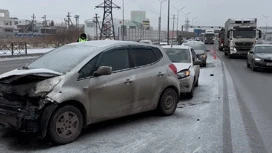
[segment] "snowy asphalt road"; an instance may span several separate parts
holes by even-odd
[[[224,62],[222,63],[220,59],[213,59],[212,53],[209,53],[207,68],[201,69],[199,86],[195,91],[195,97],[191,100],[184,99],[180,101],[179,107],[174,115],[169,117],[161,117],[152,112],[145,113],[92,125],[83,132],[81,136],[76,142],[62,146],[53,146],[45,140],[41,140],[32,136],[18,133],[11,130],[0,129],[0,153],[19,152],[36,152],[47,153],[60,152],[71,153],[69,152],[84,153],[125,153],[129,152],[136,153],[200,153],[205,152],[209,153],[250,152],[256,152],[263,153],[267,152],[265,147],[271,152],[272,141],[268,141],[272,134],[271,129],[271,118],[269,121],[269,93],[271,93],[268,87],[271,86],[271,81],[267,80],[272,73],[252,72],[246,69],[245,60],[237,60],[229,61],[223,57],[221,52],[216,52]],[[0,61],[0,73],[10,70],[23,65],[33,59],[24,59],[12,61]],[[254,84],[250,84],[250,79],[255,79]],[[255,95],[257,91],[264,91]],[[208,46],[211,49],[216,47]],[[235,91],[239,91],[238,95]]]

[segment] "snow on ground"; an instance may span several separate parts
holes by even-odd
[[[43,48],[41,49],[27,49],[27,53],[30,54],[41,54],[46,53],[52,50],[53,49],[55,48]],[[6,50],[4,51],[0,51],[0,57],[3,56],[10,56],[8,55],[12,56],[11,53],[11,51]],[[19,51],[15,49],[14,51],[14,55],[25,55],[25,51],[23,50],[22,49],[19,53]]]

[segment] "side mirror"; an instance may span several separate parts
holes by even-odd
[[[228,31],[227,33],[227,37],[228,39],[230,35],[230,31]]]
[[[101,66],[96,70],[98,71],[95,71],[93,75],[96,77],[105,75],[109,75],[112,74],[112,67],[106,66]]]
[[[201,65],[203,63],[201,61],[197,59],[198,60],[195,60],[193,64],[196,65]]]
[[[249,51],[250,54],[254,54],[254,52],[253,51]]]
[[[262,38],[262,31],[261,30],[257,30],[259,31],[259,38]]]
[[[211,51],[207,49],[206,52],[207,52]]]

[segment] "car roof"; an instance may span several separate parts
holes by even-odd
[[[173,46],[169,45],[164,45],[166,46],[162,46],[162,48],[174,48],[185,49],[189,49],[192,47],[180,45],[171,45]]]
[[[193,44],[191,43],[198,44],[204,44],[205,45],[203,42],[199,41],[188,41],[184,44]]]
[[[133,45],[149,47],[153,47],[157,48],[160,46],[157,46],[150,44],[135,42],[131,41],[127,41],[111,40],[94,40],[90,41],[84,42],[77,43],[79,42],[68,44],[67,45],[79,46],[96,47],[98,49],[104,50],[107,49],[118,46]]]

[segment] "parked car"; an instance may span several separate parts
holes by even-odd
[[[180,92],[179,81],[177,77],[177,69],[165,53],[162,48],[151,45],[133,42],[117,41],[92,41],[81,43],[72,43],[53,50],[29,64],[20,69],[17,69],[0,75],[0,124],[20,131],[36,133],[43,137],[48,136],[55,142],[59,144],[65,144],[74,141],[80,135],[82,128],[90,124],[133,114],[157,109],[163,115],[172,115],[176,110]]]
[[[194,92],[194,88],[198,86],[199,82],[200,71],[200,67],[201,61],[197,59],[196,53],[195,53],[193,48],[186,46],[181,46],[175,45],[177,46],[163,46],[164,49],[166,53],[170,59],[175,65],[177,67],[178,77],[178,78],[180,82],[181,93],[186,94],[189,98],[193,98]]]
[[[154,43],[150,40],[141,40],[138,42],[148,44],[152,44]]]
[[[251,70],[256,71],[258,69],[272,69],[272,44],[257,44],[248,52],[247,59],[247,67],[253,69]]]
[[[183,45],[185,46],[189,46],[193,48],[196,54],[198,59],[201,60],[201,65],[202,67],[206,67],[207,59],[207,54],[206,52],[210,50],[207,50],[205,44],[203,42],[199,41],[189,41],[184,44]]]

